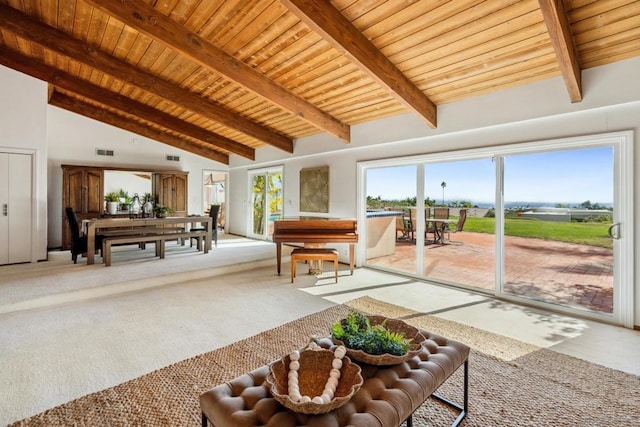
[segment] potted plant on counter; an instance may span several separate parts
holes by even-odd
[[[118,207],[120,202],[120,198],[118,193],[116,192],[108,192],[104,197],[104,198],[107,203],[107,212],[112,215],[117,213]]]
[[[154,212],[157,218],[166,218],[168,214],[172,213],[173,211],[172,209],[166,206],[159,204],[157,204],[154,208]]]

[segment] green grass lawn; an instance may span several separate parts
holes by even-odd
[[[556,222],[535,220],[514,218],[505,218],[505,235],[512,236],[535,238],[596,246],[601,247],[612,248],[612,240],[607,233],[610,223],[568,222]],[[464,231],[477,232],[495,234],[495,218],[489,218],[467,217],[464,227]]]

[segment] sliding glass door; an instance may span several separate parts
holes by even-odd
[[[254,238],[266,240],[270,239],[273,233],[273,222],[282,216],[283,202],[283,192],[282,167],[260,171],[256,171],[249,174],[251,201],[251,208],[249,224],[250,228],[249,236]]]
[[[491,157],[476,159],[429,163],[425,165],[424,182],[424,207],[425,233],[423,277],[440,282],[491,292],[495,289],[495,187],[495,163]]]
[[[614,288],[614,262],[613,239],[608,233],[613,224],[615,211],[614,194],[614,149],[609,147],[567,150],[505,156],[504,161],[504,275],[502,293],[524,298],[609,314],[613,314]]]
[[[359,178],[366,183],[361,188],[366,191],[366,213],[360,213],[360,219],[364,222],[366,257],[359,259],[363,265],[415,276],[429,281],[480,291],[516,301],[584,315],[629,326],[633,324],[633,139],[631,132],[522,144],[359,163]],[[380,220],[390,215],[394,220]]]

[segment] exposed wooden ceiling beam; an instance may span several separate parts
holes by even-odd
[[[4,65],[50,83],[54,85],[82,96],[153,123],[157,125],[208,143],[214,147],[220,148],[253,160],[255,159],[255,150],[251,148],[184,121],[143,104],[73,76],[58,69],[46,65],[4,48],[0,53],[0,62]]]
[[[293,153],[293,141],[289,138],[224,108],[199,96],[104,52],[97,47],[88,44],[54,28],[35,20],[19,11],[8,6],[0,4],[0,27],[8,30],[20,37],[38,44],[112,76],[121,81],[163,98],[192,111],[289,153]]]
[[[163,143],[221,163],[228,164],[230,159],[226,154],[197,145],[189,141],[173,135],[118,115],[112,112],[87,103],[63,94],[59,92],[53,91],[49,104],[119,128]]]
[[[231,56],[202,37],[157,11],[153,7],[139,0],[116,1],[84,0],[96,8],[114,17],[125,24],[151,37],[190,58],[202,66],[241,85],[307,122],[347,142],[350,142],[350,127],[267,77],[255,69]]]
[[[579,65],[575,46],[562,0],[539,0],[540,7],[562,74],[564,80],[572,102],[580,102],[582,99],[582,93],[581,70]]]
[[[437,106],[417,87],[365,36],[327,0],[280,0],[284,5],[314,31],[383,87],[400,102],[421,117],[434,129],[437,125]]]

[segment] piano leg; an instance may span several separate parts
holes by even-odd
[[[276,242],[277,260],[277,274],[280,275],[281,271],[281,263],[282,247],[282,243],[278,242],[277,244]]]

